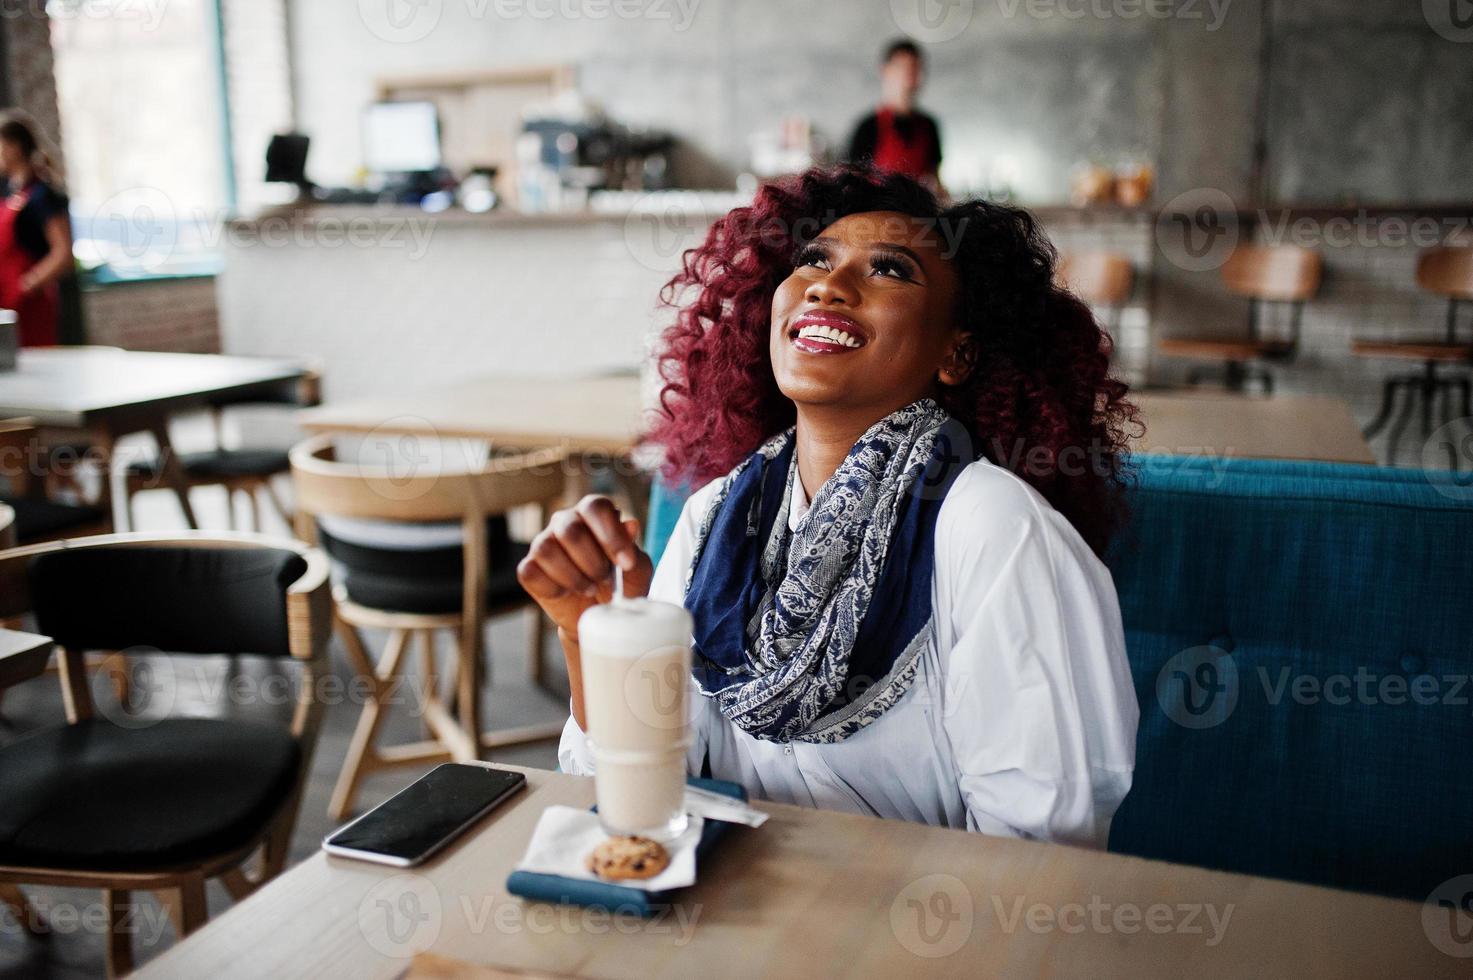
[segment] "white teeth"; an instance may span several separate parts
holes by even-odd
[[[818,325],[805,325],[800,330],[798,336],[802,338],[815,338],[825,340],[852,348],[856,348],[862,346],[862,341],[856,337],[846,332],[833,327]]]

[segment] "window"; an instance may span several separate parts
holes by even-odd
[[[169,0],[168,4],[98,3],[93,0],[52,0],[48,4],[71,207],[77,257],[101,279],[210,272],[218,270],[220,230],[234,199],[222,94],[218,0]]]

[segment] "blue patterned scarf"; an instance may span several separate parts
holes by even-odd
[[[817,493],[795,531],[788,528],[788,516],[795,478],[793,428],[776,435],[724,477],[698,533],[694,558],[687,576],[685,603],[694,620],[693,673],[703,692],[715,698],[723,715],[754,737],[774,741],[833,742],[843,740],[879,717],[908,691],[932,628],[931,593],[935,524],[946,491],[971,458],[966,431],[932,400],[925,397],[894,412],[868,429]]]

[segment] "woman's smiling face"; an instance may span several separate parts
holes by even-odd
[[[777,287],[772,304],[770,351],[776,381],[782,393],[798,405],[844,407],[878,418],[916,399],[936,392],[938,373],[944,383],[956,384],[966,376],[960,352],[965,335],[955,323],[957,281],[934,228],[916,218],[896,212],[870,212],[845,216],[827,227],[798,252],[792,273]]]

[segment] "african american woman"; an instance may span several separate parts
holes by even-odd
[[[694,486],[656,570],[636,542],[639,528],[606,497],[592,496],[555,515],[518,568],[520,581],[559,627],[573,694],[559,755],[564,772],[591,773],[576,623],[588,605],[611,598],[613,562],[625,568],[625,592],[683,604],[694,618],[691,772],[740,782],[753,797],[1007,835],[1105,847],[1111,818],[1131,785],[1138,714],[1115,589],[1100,555],[1120,521],[1124,431],[1134,418],[1124,384],[1109,377],[1110,341],[1085,306],[1054,283],[1054,251],[1026,211],[976,200],[944,207],[911,177],[847,168],[812,171],[762,187],[753,203],[717,221],[663,294],[678,311],[661,349],[662,410],[650,436],[665,451],[664,478]]]

